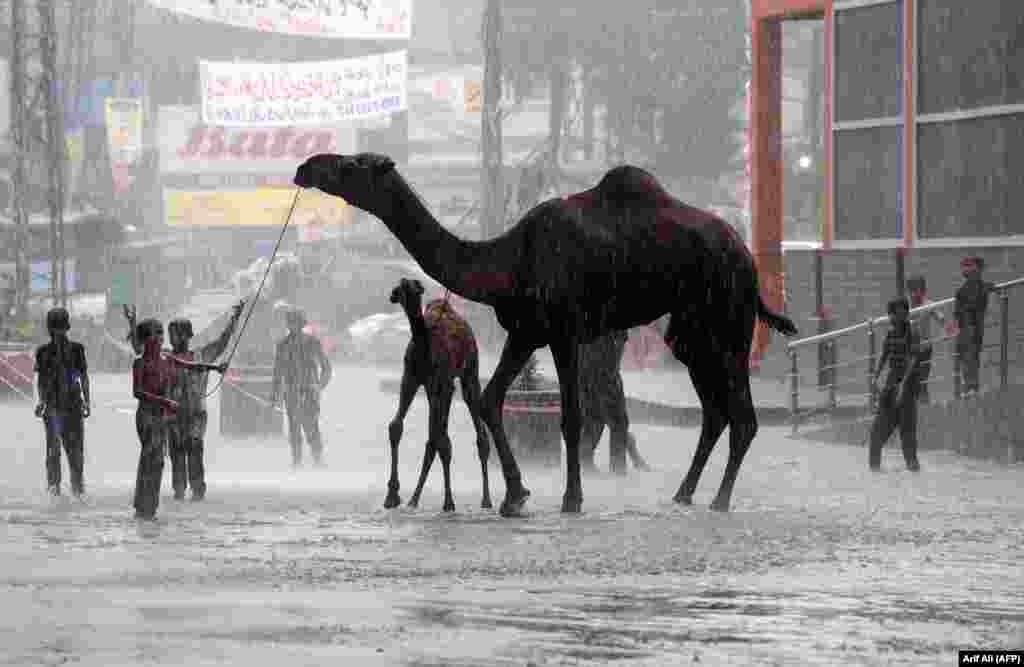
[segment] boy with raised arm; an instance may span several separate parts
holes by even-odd
[[[171,386],[170,397],[178,403],[178,408],[169,425],[169,449],[172,466],[172,484],[175,499],[184,500],[186,487],[190,487],[192,500],[199,501],[205,497],[206,487],[203,459],[204,441],[207,423],[206,397],[209,373],[178,366]],[[230,320],[220,336],[215,340],[194,351],[188,348],[193,334],[192,321],[182,318],[172,320],[168,326],[171,348],[171,356],[181,361],[213,364],[224,352],[233,334],[245,304],[244,299],[234,306]]]
[[[137,519],[154,520],[159,502],[159,496],[169,424],[178,408],[178,403],[169,397],[177,366],[200,372],[215,370],[223,372],[227,366],[187,362],[165,354],[162,349],[164,334],[162,325],[157,319],[149,318],[133,327],[132,342],[142,346],[142,355],[134,360],[132,370],[133,395],[139,401],[136,416],[136,426],[141,448],[137,471],[134,504]]]

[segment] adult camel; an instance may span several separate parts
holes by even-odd
[[[769,309],[760,296],[756,266],[748,249],[728,224],[708,212],[686,205],[668,194],[650,173],[632,166],[613,167],[592,190],[544,202],[529,210],[516,225],[496,238],[476,242],[459,238],[443,228],[387,156],[365,153],[354,155],[319,154],[308,159],[297,169],[294,184],[332,194],[380,218],[429,276],[464,298],[492,306],[508,335],[497,367],[482,396],[483,419],[491,431],[507,487],[500,511],[504,516],[519,515],[529,495],[510,449],[502,423],[503,400],[510,385],[534,350],[549,345],[559,378],[567,472],[562,512],[580,512],[582,503],[579,451],[581,422],[578,378],[579,346],[614,330],[626,330],[670,314],[665,340],[675,357],[687,366],[703,408],[702,429],[692,463],[673,500],[689,505],[706,462],[726,426],[730,426],[729,455],[724,477],[710,508],[727,512],[738,471],[758,427],[749,384],[749,357],[755,323],[759,319],[787,336],[797,333],[792,320]]]

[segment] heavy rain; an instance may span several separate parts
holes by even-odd
[[[0,0],[0,524],[0,663],[13,665],[350,664],[415,666],[1020,664],[1024,659],[1024,421],[1024,228],[1024,82],[1024,5],[1016,0],[649,0],[632,3],[518,0]]]

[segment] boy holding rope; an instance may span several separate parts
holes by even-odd
[[[191,487],[193,501],[201,501],[205,496],[206,487],[203,460],[204,440],[207,422],[206,400],[208,381],[208,370],[197,371],[190,367],[176,365],[169,391],[169,397],[177,403],[178,407],[168,425],[168,447],[172,465],[172,485],[175,500],[184,500],[186,487]],[[245,305],[245,299],[233,306],[231,318],[221,335],[214,341],[195,351],[188,349],[194,332],[189,319],[179,318],[171,321],[168,326],[171,348],[170,357],[177,361],[213,364],[223,353],[229,343]],[[134,320],[134,313],[125,309],[130,323]]]
[[[141,445],[134,499],[137,519],[153,520],[159,503],[159,496],[169,425],[178,407],[178,402],[170,398],[171,389],[175,374],[175,366],[201,372],[216,370],[222,373],[226,370],[226,364],[216,365],[184,361],[163,352],[163,327],[157,319],[148,318],[133,327],[132,344],[141,344],[143,354],[132,363],[133,395],[139,402],[136,414],[136,426]],[[133,310],[131,320],[134,324]]]

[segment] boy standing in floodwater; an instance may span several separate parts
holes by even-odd
[[[46,467],[48,492],[55,496],[60,495],[61,473],[61,446],[66,454],[71,480],[71,492],[77,497],[84,495],[84,419],[90,415],[90,388],[84,345],[68,339],[67,334],[70,328],[69,314],[65,308],[52,308],[47,314],[45,322],[52,341],[37,348],[35,355],[34,371],[38,374],[37,386],[38,402],[34,413],[44,421],[46,437]]]
[[[142,355],[134,360],[132,370],[133,395],[139,401],[136,416],[136,427],[141,446],[133,505],[138,519],[153,520],[159,503],[159,497],[169,422],[178,408],[178,403],[169,397],[175,365],[199,371],[217,370],[223,372],[226,367],[203,363],[195,364],[179,360],[163,353],[162,348],[164,337],[163,326],[157,319],[149,318],[135,326],[134,338],[142,347]]]
[[[207,423],[206,397],[209,374],[178,366],[175,371],[175,376],[171,386],[171,398],[177,402],[179,407],[169,425],[169,449],[172,466],[172,484],[175,499],[180,500],[184,499],[186,487],[191,487],[192,501],[200,501],[205,497],[206,487],[203,460],[204,440]],[[221,335],[215,340],[194,351],[188,348],[193,335],[191,320],[182,318],[173,320],[168,326],[171,345],[171,354],[175,359],[188,362],[198,361],[212,364],[225,350],[235,329],[245,304],[244,299],[234,306],[231,318]]]
[[[909,317],[909,301],[902,297],[889,301],[887,306],[891,327],[884,340],[882,354],[872,380],[877,385],[878,377],[888,363],[889,369],[884,387],[879,394],[877,411],[870,435],[869,466],[872,471],[880,471],[882,448],[898,425],[904,458],[908,470],[915,472],[920,470],[917,454],[917,425],[919,378],[917,371],[920,352],[920,337],[911,323]]]
[[[277,343],[275,357],[270,402],[276,406],[283,398],[287,415],[293,468],[302,464],[302,432],[311,448],[315,466],[322,465],[323,446],[319,426],[320,394],[330,381],[332,374],[331,364],[323,349],[319,339],[302,331],[306,321],[305,312],[295,307],[286,310],[286,322],[289,333]]]
[[[611,472],[625,476],[627,453],[638,471],[650,469],[638,451],[635,437],[630,431],[621,367],[628,331],[616,331],[579,346],[579,366],[581,413],[583,420],[580,451],[581,465],[588,470],[596,470],[594,455],[606,425],[610,428],[609,448]]]

